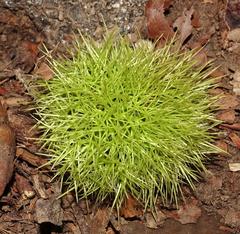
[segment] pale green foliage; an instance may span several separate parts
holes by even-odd
[[[122,38],[110,35],[101,44],[97,44],[90,40],[83,38],[83,42],[78,42],[76,46],[76,53],[72,59],[53,60],[52,64],[55,75],[54,79],[40,84],[40,92],[36,95],[37,111],[39,118],[39,126],[43,131],[41,142],[51,155],[51,162],[57,170],[57,176],[65,177],[64,182],[68,190],[74,190],[80,198],[94,195],[99,201],[103,201],[107,196],[113,197],[113,205],[119,208],[126,194],[131,194],[144,203],[145,207],[154,207],[157,196],[161,197],[163,201],[177,201],[181,183],[186,183],[193,187],[193,181],[197,179],[199,172],[206,170],[202,162],[207,154],[217,151],[213,144],[213,134],[211,130],[216,123],[212,113],[213,98],[208,95],[208,90],[212,85],[212,80],[206,79],[209,71],[193,67],[193,52],[183,53],[171,52],[171,43],[163,48],[154,51],[146,47],[135,48]]]

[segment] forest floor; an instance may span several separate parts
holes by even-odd
[[[39,147],[30,139],[38,135],[37,129],[32,128],[35,123],[28,109],[32,99],[29,93],[29,88],[32,81],[38,77],[45,79],[52,79],[52,74],[41,50],[43,44],[55,53],[64,53],[66,46],[70,45],[79,29],[85,34],[91,35],[97,40],[103,36],[105,24],[109,29],[118,26],[121,33],[127,35],[134,43],[141,39],[154,38],[158,25],[152,26],[152,32],[145,14],[145,5],[147,1],[141,0],[82,0],[60,1],[46,0],[24,0],[16,1],[0,0],[0,100],[7,108],[7,122],[4,110],[0,108],[0,141],[4,141],[6,126],[13,130],[12,137],[7,139],[7,148],[0,144],[0,170],[7,169],[0,174],[5,180],[1,179],[0,192],[5,189],[0,201],[0,233],[93,233],[153,234],[157,233],[192,234],[211,234],[240,233],[240,132],[240,104],[239,100],[240,90],[240,1],[234,0],[225,1],[213,0],[165,0],[164,18],[173,29],[174,22],[181,17],[185,26],[180,30],[184,35],[184,46],[189,49],[204,45],[204,49],[198,58],[200,63],[213,59],[215,67],[219,67],[213,76],[222,76],[218,87],[210,92],[214,94],[221,94],[220,107],[216,115],[223,122],[218,128],[221,134],[216,144],[227,152],[213,157],[207,164],[208,173],[196,185],[196,190],[192,191],[187,187],[183,187],[185,202],[181,201],[177,210],[174,206],[163,207],[159,204],[156,219],[149,213],[142,214],[135,201],[130,199],[122,209],[120,221],[115,215],[111,214],[107,204],[100,207],[89,201],[88,208],[85,201],[76,202],[73,195],[69,194],[61,199],[56,199],[60,186],[60,181],[51,182],[52,172],[47,168],[38,168],[47,161],[38,155]],[[14,154],[14,164],[5,158],[10,154]],[[139,38],[138,30],[142,33],[142,38]],[[150,23],[161,24],[159,20]],[[13,131],[16,135],[15,143]],[[159,13],[161,9],[154,10]]]

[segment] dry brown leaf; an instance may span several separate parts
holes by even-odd
[[[198,13],[195,9],[192,16],[192,21],[191,22],[193,27],[196,28],[200,28],[201,27],[200,16],[199,11]]]
[[[225,73],[222,71],[218,69],[214,70],[213,72],[211,72],[210,76],[213,78],[220,78],[225,76]]]
[[[185,10],[183,13],[184,20],[183,21],[183,25],[181,27],[180,32],[181,30],[180,38],[182,45],[186,39],[187,39],[189,35],[190,36],[192,32],[192,27],[193,29],[191,20],[194,10],[192,6],[190,10]]]
[[[219,109],[221,110],[232,109],[236,108],[239,103],[237,97],[234,95],[229,94],[225,94],[222,98],[220,98],[217,104],[219,105]]]
[[[237,123],[233,124],[229,125],[231,124],[222,124],[221,123],[220,128],[226,128],[238,131],[240,131],[240,123]]]
[[[6,109],[2,104],[0,101],[0,196],[2,196],[6,186],[9,182],[12,176],[14,163],[13,165],[13,163],[15,155],[16,144],[14,131],[13,130],[9,125],[8,123],[8,119]]]
[[[16,51],[14,51],[15,58],[13,59],[12,64],[13,68],[19,68],[25,72],[25,73],[29,73],[33,68],[35,64],[37,57],[37,56],[39,52],[38,48],[39,44],[28,41],[23,41],[19,46]]]
[[[172,218],[180,222],[181,224],[196,223],[198,219],[201,215],[201,210],[198,205],[198,201],[194,198],[192,198],[188,203],[183,205],[179,207],[179,210],[171,212],[168,213],[168,217]]]
[[[205,49],[202,48],[199,52],[195,54],[194,58],[195,62],[194,66],[198,67],[203,66],[205,66],[208,62],[207,54]]]
[[[167,218],[167,217],[162,211],[158,210],[155,214],[155,218],[152,213],[147,213],[145,214],[146,224],[147,227],[155,229],[159,227],[158,226],[162,225]]]
[[[204,46],[206,43],[207,45],[207,43],[210,39],[213,34],[214,36],[214,32],[210,32],[212,31],[210,30],[206,33],[208,34],[202,35],[198,40],[198,44],[199,42],[201,46],[200,47]]]
[[[1,87],[0,88],[0,95],[4,95],[7,94],[7,90],[5,88]]]
[[[192,18],[194,11],[193,7],[191,7],[190,10],[184,10],[182,16],[181,16],[174,22],[173,27],[178,29],[178,30],[180,33],[180,44],[181,46],[190,35],[191,35],[193,26],[192,25]]]
[[[128,195],[128,196],[123,203],[123,204],[120,210],[120,215],[125,218],[131,218],[138,217],[143,215],[142,209],[139,209],[140,207],[139,203],[135,198],[130,195]]]
[[[208,91],[210,93],[208,94],[215,95],[224,95],[224,91],[222,89],[218,88],[213,88]]]
[[[228,111],[224,111],[220,113],[217,115],[217,119],[218,119],[226,123],[231,124],[235,121],[235,117],[236,113],[234,110],[226,110]]]
[[[174,32],[164,14],[165,7],[167,7],[170,5],[170,1],[158,0],[150,0],[146,3],[145,8],[145,10],[147,33],[148,38],[153,39],[158,39],[161,37],[165,40],[167,40],[173,37],[174,33]]]
[[[158,226],[155,219],[151,213],[147,213],[145,216],[146,221],[146,225],[148,228],[157,229],[158,227]]]
[[[240,137],[235,133],[233,132],[229,134],[229,137],[237,148],[240,149]]]
[[[223,140],[219,140],[216,142],[216,146],[226,152],[228,151],[228,144]]]
[[[40,76],[43,78],[41,79],[48,80],[52,79],[54,74],[52,70],[47,64],[43,62],[44,63],[41,63],[39,67],[35,72],[35,74]]]

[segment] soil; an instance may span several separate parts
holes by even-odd
[[[223,95],[217,115],[223,122],[218,128],[221,133],[215,144],[229,152],[216,155],[211,157],[207,165],[208,171],[196,185],[195,192],[184,186],[185,202],[181,202],[178,208],[172,206],[164,207],[159,204],[156,218],[152,217],[151,213],[142,214],[133,207],[126,207],[119,221],[107,206],[100,207],[95,205],[93,201],[82,201],[76,202],[73,195],[69,194],[60,199],[56,199],[60,193],[60,181],[51,181],[52,171],[48,168],[37,168],[46,162],[46,158],[39,155],[39,146],[30,139],[39,135],[38,131],[32,127],[35,122],[29,111],[29,105],[34,106],[30,94],[31,81],[41,76],[49,80],[52,75],[41,50],[42,45],[55,53],[65,53],[65,47],[70,44],[79,30],[83,33],[92,36],[97,40],[103,36],[105,26],[109,29],[118,26],[121,33],[125,34],[133,41],[139,40],[139,30],[147,39],[144,11],[146,0],[84,0],[80,1],[76,0],[67,1],[61,0],[0,0],[0,98],[7,108],[8,124],[16,134],[17,146],[13,176],[0,200],[0,233],[122,233],[127,234],[140,233],[168,233],[211,234],[240,233],[240,175],[239,171],[240,153],[239,91],[240,37],[238,30],[240,24],[239,1],[233,0],[226,1],[210,0],[180,0],[166,1],[172,4],[165,13],[168,20],[173,22],[187,9],[193,7],[197,20],[185,46],[207,41],[204,48],[204,54],[209,60],[214,58],[214,65],[219,67],[214,76],[222,75],[219,86],[211,92]],[[13,150],[7,151],[9,148],[14,149],[14,141],[6,141],[8,148],[0,148],[0,157],[13,154]],[[5,134],[0,121],[0,142]],[[5,114],[0,109],[0,118]],[[134,210],[129,212],[130,208]]]

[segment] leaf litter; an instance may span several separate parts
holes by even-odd
[[[148,1],[145,11],[148,30],[147,29],[148,38],[155,40],[162,36],[162,43],[164,43],[174,35],[174,25],[168,17],[166,17],[166,11],[172,10],[169,8],[177,4],[173,1]],[[239,146],[239,136],[234,131],[240,131],[237,108],[239,102],[236,96],[224,90],[225,94],[224,98],[220,103],[221,112],[219,114],[219,118],[224,122],[220,125],[229,131],[230,131],[229,138],[237,149]],[[27,44],[22,43],[21,48],[14,53],[15,59],[7,57],[6,61],[10,61],[9,65],[5,64],[10,69],[14,68],[19,68],[25,72],[29,72],[33,69],[38,53],[38,43],[32,43],[28,42]],[[182,17],[182,25],[179,24],[178,28],[178,32],[181,36],[181,46],[187,38],[193,34],[194,28],[205,27],[201,23],[197,23],[193,21],[195,13],[190,6],[190,8],[184,10],[178,14],[178,18]],[[229,28],[234,29],[234,28],[238,29],[239,23],[232,20],[236,18],[236,11],[233,3],[237,1],[228,1],[228,2],[225,20]],[[2,93],[0,94],[5,96],[3,101],[10,106],[18,107],[22,105],[22,101],[25,102],[25,100],[16,101],[6,96],[8,90],[1,86]],[[25,151],[17,150],[18,156],[35,166],[42,163],[37,161],[37,156],[29,156]],[[16,26],[18,22],[14,16],[7,13],[8,21],[2,11],[0,19],[6,23]],[[231,221],[231,217],[236,217],[235,209],[228,212],[225,220],[227,225],[232,224],[235,228],[237,222]],[[238,96],[238,80],[237,71],[232,83],[234,87],[233,92]],[[40,75],[47,79],[51,79],[51,75],[47,68],[39,72]],[[236,173],[239,164],[237,163],[229,163],[229,170]],[[3,77],[14,77],[14,73],[10,72],[5,68],[0,74],[4,74]],[[129,218],[132,214],[127,212],[134,210],[130,204],[125,209],[125,216]],[[185,222],[186,214],[179,212],[179,219]],[[202,4],[211,5],[213,6],[214,1],[202,1]],[[233,33],[229,33],[228,39],[234,42],[239,42],[231,36]],[[5,184],[10,179],[12,175],[7,175],[6,177]],[[102,228],[107,225],[107,220],[102,223]],[[21,125],[14,126],[14,129],[21,128]],[[108,214],[103,212],[102,215],[108,218]],[[141,214],[133,213],[136,216],[141,216]],[[24,24],[29,24],[26,18]],[[197,215],[199,210],[194,208]],[[195,206],[194,201],[191,205]],[[23,154],[28,156],[19,156]],[[187,209],[182,207],[182,210]],[[59,223],[54,221],[57,225]],[[205,58],[208,56],[205,54]],[[11,149],[15,149],[15,145],[14,147]],[[201,17],[202,12],[200,12]]]

